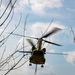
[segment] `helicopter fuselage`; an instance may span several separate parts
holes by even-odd
[[[41,49],[40,51],[38,50],[34,50],[30,58],[29,57],[30,63],[37,64],[45,64],[45,60],[44,53]]]
[[[32,49],[32,53],[31,56],[29,60],[30,60],[30,63],[37,64],[45,64],[45,56],[44,58],[45,50],[43,49],[41,50],[42,43],[42,39],[40,39],[42,38],[38,39],[37,46],[38,47],[33,50]]]

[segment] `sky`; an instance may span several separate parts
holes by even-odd
[[[74,36],[71,30],[71,26],[74,32],[75,28],[75,1],[73,0],[39,0],[17,0],[17,1],[14,6],[14,10],[13,9],[9,17],[6,21],[2,26],[0,26],[0,33],[1,33],[8,23],[12,16],[13,13],[13,17],[12,20],[8,26],[5,30],[1,36],[0,34],[0,40],[4,38],[10,34],[6,34],[6,32],[12,32],[14,29],[18,24],[19,23],[19,25],[17,29],[13,32],[19,34],[23,34],[24,30],[24,25],[26,18],[27,14],[28,15],[26,23],[25,34],[25,35],[30,36],[36,37],[40,38],[43,34],[45,34],[53,28],[56,27],[61,28],[62,30],[51,36],[47,39],[48,41],[50,38],[50,41],[63,45],[61,47],[45,43],[46,44],[41,47],[45,47],[48,49],[45,51],[49,52],[62,53],[68,53],[68,55],[61,55],[47,54],[45,55],[46,61],[46,62],[43,69],[38,64],[37,75],[74,75],[75,73],[75,49]],[[4,50],[5,48],[6,50],[4,54],[3,58],[0,62],[6,58],[14,52],[14,51],[23,47],[23,38],[22,36],[10,35],[10,37],[6,40],[4,45],[0,47],[0,60]],[[30,62],[26,62],[23,66],[15,70],[13,70],[7,75],[16,75],[14,74],[21,75],[34,75],[35,67],[34,63],[30,68],[29,63]],[[2,21],[3,22],[10,11],[11,7],[15,0],[12,0],[12,2],[5,13],[1,19],[1,16],[4,11],[6,7],[9,2],[9,0],[0,0],[0,25],[1,25]],[[6,69],[8,65],[8,68],[13,67],[11,66],[21,58],[22,54],[18,53],[17,53],[9,60],[9,64],[6,64],[6,67],[2,68],[6,71],[1,71],[0,74],[1,75],[5,74],[7,71]],[[28,38],[24,38],[24,42],[25,46],[29,46],[24,49],[29,51],[31,48],[31,47],[26,40]],[[16,66],[18,66],[20,65],[28,59],[29,57],[26,56],[20,63],[20,64]],[[38,40],[33,40],[36,45],[37,41]],[[20,19],[21,19],[20,24],[19,21]],[[47,27],[49,29],[46,31]],[[50,26],[50,27],[47,26],[51,25]],[[14,13],[12,12],[14,11]],[[0,44],[2,44],[1,42]]]

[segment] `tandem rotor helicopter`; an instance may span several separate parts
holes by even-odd
[[[46,42],[47,43],[52,44],[58,46],[62,46],[62,45],[55,43],[45,40],[43,39],[46,38],[49,36],[50,36],[59,31],[62,30],[62,29],[55,27],[53,30],[44,35],[40,38],[28,37],[31,38],[38,40],[37,45],[36,47],[31,39],[27,39],[27,40],[32,47],[32,50],[30,51],[18,51],[21,53],[31,53],[31,55],[29,59],[29,61],[30,65],[29,63],[30,67],[32,64],[41,65],[41,67],[44,67],[45,61],[46,61],[44,56],[46,53],[46,48],[42,48],[42,41]],[[27,37],[29,36],[24,36]]]
[[[32,47],[32,50],[30,51],[20,51],[18,52],[25,53],[31,53],[31,55],[29,59],[30,65],[29,63],[30,67],[32,64],[41,65],[41,67],[44,67],[45,61],[45,57],[44,56],[46,53],[46,48],[42,48],[41,45],[42,47],[42,41],[46,42],[47,43],[52,44],[57,46],[61,46],[62,45],[58,44],[42,39],[45,38],[46,38],[51,35],[61,30],[60,28],[54,28],[52,31],[44,35],[40,38],[34,38],[32,39],[37,39],[38,40],[37,45],[37,46],[36,48],[32,40],[31,39],[27,39],[27,40]]]
[[[61,31],[63,29],[56,27],[53,28],[53,29],[41,37],[39,38],[28,36],[18,34],[14,33],[12,33],[6,32],[9,34],[20,36],[29,38],[27,40],[28,42],[31,46],[32,47],[30,51],[26,51],[22,50],[22,51],[19,50],[18,52],[22,53],[25,54],[23,53],[30,54],[31,54],[29,58],[29,66],[32,66],[30,65],[35,64],[36,65],[35,70],[35,75],[36,75],[37,69],[37,65],[41,65],[41,67],[44,67],[45,61],[46,63],[45,55],[47,52],[46,53],[46,48],[44,48],[42,47],[43,41],[46,43],[52,44],[58,46],[62,46],[62,45],[49,41],[45,40],[46,38],[56,33],[57,32]],[[58,53],[47,53],[49,54],[53,54],[62,55],[66,55],[68,54]],[[36,39],[37,40],[37,44],[35,45],[32,40],[32,39]]]

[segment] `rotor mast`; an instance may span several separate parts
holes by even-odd
[[[40,38],[39,37],[37,44],[37,50],[41,50],[42,43],[42,39]]]

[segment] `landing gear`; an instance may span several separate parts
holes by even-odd
[[[30,66],[32,66],[31,62],[29,65]]]
[[[44,66],[42,63],[41,67],[43,68]]]

